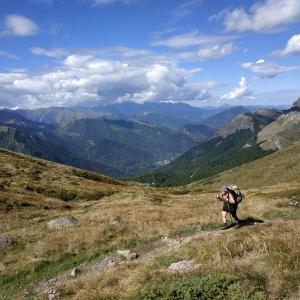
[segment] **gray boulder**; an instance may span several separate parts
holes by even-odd
[[[121,258],[125,258],[127,260],[133,260],[137,258],[138,257],[137,253],[133,252],[129,250],[118,250],[117,253],[117,255],[121,257]]]
[[[59,300],[60,298],[60,292],[55,289],[51,290],[48,292],[48,299],[51,300]]]
[[[70,274],[72,278],[75,278],[79,276],[81,272],[81,270],[80,269],[76,267],[77,268],[74,268],[71,272],[71,274]]]
[[[14,240],[7,236],[3,234],[1,234],[0,237],[0,251],[3,251],[10,247],[14,244]]]
[[[184,261],[175,262],[177,263],[172,263],[168,268],[169,271],[176,272],[186,272],[194,269],[197,268],[198,265],[193,261],[195,260],[182,260]]]
[[[75,217],[71,216],[67,216],[65,217],[59,218],[51,221],[47,223],[48,228],[51,229],[60,229],[72,227],[77,224],[78,220]]]

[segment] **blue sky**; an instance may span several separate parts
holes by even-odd
[[[0,0],[0,107],[27,107],[32,108],[54,106],[94,105],[128,101],[140,103],[148,101],[184,101],[196,106],[219,105],[226,103],[234,105],[265,104],[290,104],[300,96],[300,0],[111,0]]]

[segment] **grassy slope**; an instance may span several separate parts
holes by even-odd
[[[208,188],[218,188],[225,183],[235,183],[245,189],[256,187],[270,186],[285,182],[300,181],[300,141],[294,145],[282,150],[276,152],[258,160],[254,161],[232,169],[206,179],[191,184],[192,189],[200,185],[204,185]]]
[[[103,176],[9,152],[0,150],[0,232],[5,233],[16,240],[16,244],[9,250],[0,253],[0,299],[14,299],[23,298],[25,286],[30,291],[30,284],[49,278],[62,271],[118,249],[126,249],[155,240],[162,236],[179,236],[219,222],[220,204],[214,201],[214,188],[219,186],[219,182],[211,186],[195,185],[179,188],[154,189],[140,185],[116,181]],[[61,290],[63,299],[183,299],[169,296],[202,286],[211,297],[185,298],[184,299],[216,299],[216,294],[223,299],[284,299],[295,296],[299,287],[300,265],[299,235],[300,219],[299,208],[289,207],[288,202],[299,199],[300,188],[299,181],[290,182],[284,164],[288,165],[292,155],[296,153],[297,149],[290,148],[270,156],[265,165],[269,167],[276,164],[279,160],[277,156],[281,153],[281,173],[273,173],[273,179],[276,185],[246,190],[247,198],[242,204],[239,210],[240,217],[245,218],[251,216],[273,220],[286,220],[279,223],[269,223],[255,227],[249,227],[218,236],[208,236],[192,242],[185,246],[170,253],[163,254],[144,264],[123,264],[90,278],[80,278],[65,285]],[[201,265],[195,272],[180,274],[172,274],[164,271],[168,265],[182,259],[193,259]],[[46,224],[49,220],[66,215],[72,215],[79,219],[78,225],[67,230],[55,231],[48,230]],[[298,179],[300,175],[299,160],[295,155],[293,178]]]

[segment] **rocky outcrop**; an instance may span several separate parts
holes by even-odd
[[[295,107],[300,109],[300,98],[294,102],[293,105]]]
[[[193,261],[195,260],[182,260],[184,261],[175,262],[177,263],[172,263],[168,268],[169,271],[176,272],[185,272],[190,271],[198,267],[198,265]]]
[[[127,260],[133,260],[137,258],[138,257],[137,253],[133,252],[129,250],[118,250],[117,253],[118,256]]]
[[[275,121],[270,124],[262,129],[258,134],[257,138],[257,142],[263,150],[278,150],[289,146],[300,140],[300,112],[290,112],[290,113],[282,115]]]
[[[47,223],[48,228],[51,229],[60,229],[72,227],[77,224],[78,220],[75,217],[71,216],[67,216],[65,217],[59,218],[51,221]]]
[[[12,246],[14,244],[14,240],[10,238],[10,237],[3,234],[1,234],[0,237],[0,252],[5,250]]]
[[[234,119],[226,126],[218,131],[218,135],[224,138],[235,133],[236,132],[240,130],[250,129],[253,133],[254,131],[254,124],[253,119],[250,115],[244,114],[240,114],[242,115],[239,115]]]

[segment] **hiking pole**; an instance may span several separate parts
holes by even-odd
[[[211,215],[210,214],[209,225],[211,223],[212,217],[215,212],[215,209],[213,209]],[[218,200],[217,196],[216,198],[216,202]]]

